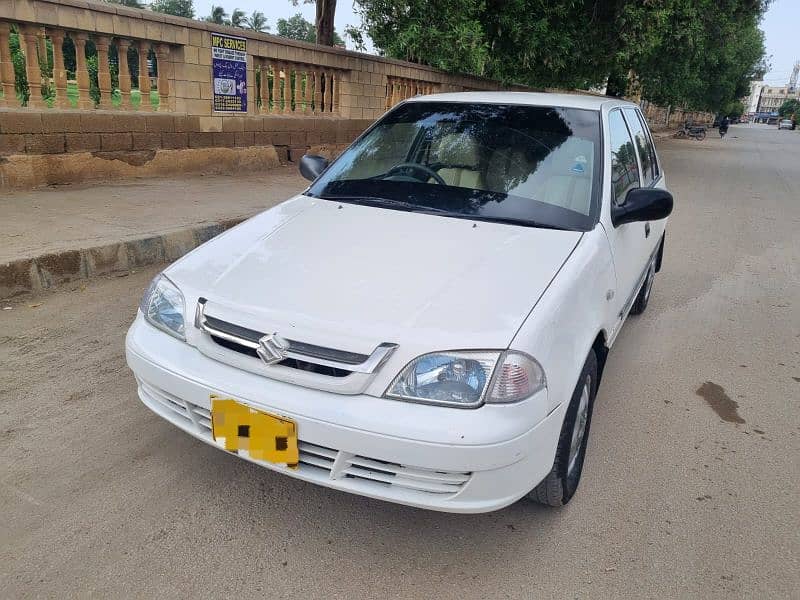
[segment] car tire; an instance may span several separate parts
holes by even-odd
[[[581,477],[588,439],[598,379],[598,363],[594,350],[591,350],[582,370],[568,407],[560,435],[554,462],[552,469],[542,482],[528,494],[527,498],[538,503],[554,507],[566,505],[576,492]]]
[[[642,314],[646,309],[648,305],[656,272],[656,261],[654,258],[648,267],[647,273],[644,281],[630,310],[630,314],[635,315]]]

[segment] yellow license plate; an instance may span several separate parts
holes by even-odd
[[[244,450],[249,458],[287,466],[296,469],[299,458],[296,423],[288,419],[256,410],[234,400],[211,395],[212,434],[215,441],[223,445],[225,449],[237,454]]]

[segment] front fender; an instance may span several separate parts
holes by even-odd
[[[600,225],[586,233],[518,331],[511,344],[512,348],[527,352],[538,360],[545,371],[548,387],[549,413],[570,399],[588,353],[599,333],[605,333],[613,327],[613,312],[611,299],[616,292],[616,279],[608,239]]]

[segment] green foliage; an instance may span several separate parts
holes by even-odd
[[[140,0],[103,0],[109,3],[117,4],[132,8],[145,9],[145,3]]]
[[[620,95],[629,92],[634,81],[646,98],[658,103],[683,105],[689,108],[715,110],[746,93],[749,81],[765,70],[763,33],[757,27],[769,0],[619,0],[604,2],[593,0],[356,0],[362,20],[361,32],[369,35],[379,50],[388,56],[427,64],[453,72],[463,72],[536,87],[587,88],[609,83],[609,92]]]
[[[247,17],[245,11],[235,8],[231,14],[230,25],[237,27],[244,27],[246,22]]]
[[[220,25],[229,25],[230,21],[228,18],[228,14],[222,6],[212,5],[210,14],[203,19],[207,22],[214,23]]]
[[[800,114],[800,100],[796,99],[788,99],[781,105],[778,111],[781,117],[788,118]]]
[[[303,17],[301,13],[298,13],[288,19],[278,19],[277,24],[277,34],[286,38],[313,43],[316,43],[316,30],[314,25]],[[344,45],[344,41],[338,33],[334,30],[333,37],[334,41],[334,45]]]
[[[195,14],[193,4],[193,0],[153,0],[150,5],[151,11],[168,14],[181,17],[194,18]]]
[[[255,31],[262,32],[270,30],[267,19],[263,12],[257,11],[253,11],[252,15],[244,20],[247,28]]]
[[[315,28],[313,24],[303,18],[302,13],[298,13],[288,19],[278,19],[277,24],[277,35],[296,40],[310,42],[314,42],[316,38]]]
[[[18,32],[12,30],[10,37],[10,48],[15,77],[15,91],[16,95],[23,105],[26,105],[30,97],[30,92],[27,79],[25,61],[25,57],[20,47],[20,40]]]
[[[731,117],[740,117],[745,111],[745,105],[739,100],[729,102],[723,107],[722,114]]]

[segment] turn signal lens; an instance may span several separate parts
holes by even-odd
[[[486,398],[487,403],[509,403],[518,401],[528,397],[541,390],[546,388],[546,381],[544,371],[538,362],[524,354],[511,351],[504,353],[498,364],[490,393]]]

